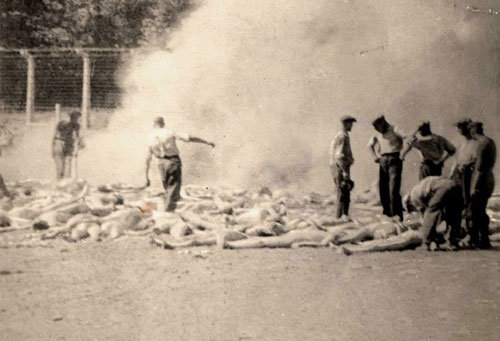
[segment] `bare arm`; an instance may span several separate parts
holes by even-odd
[[[212,142],[207,141],[201,138],[193,136],[190,136],[188,142],[198,143],[208,145],[212,147],[215,147],[215,144]]]
[[[148,148],[148,150],[146,158],[145,167],[146,187],[150,186],[151,182],[150,183],[149,173],[150,165],[152,157],[152,152],[151,148]]]
[[[406,156],[411,150],[413,147],[414,142],[415,144],[416,139],[415,135],[413,135],[409,138],[411,139],[404,145],[403,149],[400,154],[400,157],[403,162]]]
[[[378,144],[377,138],[375,137],[374,137],[370,140],[369,145],[369,147],[371,152],[374,157],[374,161],[377,162],[378,162],[381,156],[378,153],[376,149],[376,145]]]

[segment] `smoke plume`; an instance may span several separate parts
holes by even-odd
[[[90,138],[81,158],[81,172],[96,182],[113,181],[143,183],[145,136],[155,116],[163,116],[170,128],[214,141],[217,145],[216,149],[194,144],[181,145],[185,182],[247,186],[290,186],[305,190],[330,191],[333,187],[327,161],[329,143],[340,128],[339,115],[349,114],[359,118],[350,136],[356,162],[351,171],[358,189],[376,181],[378,170],[365,146],[373,132],[371,121],[381,113],[405,134],[411,134],[422,120],[430,120],[433,131],[445,136],[458,145],[463,142],[452,125],[457,119],[467,116],[485,121],[485,132],[500,143],[499,90],[498,63],[500,24],[498,16],[466,10],[467,6],[493,9],[496,1],[427,1],[411,2],[395,0],[378,1],[360,0],[332,1],[240,0],[236,1],[205,1],[184,21],[169,43],[170,51],[150,51],[136,54],[122,73],[124,93],[122,108],[115,113],[107,132]],[[404,180],[407,187],[417,181],[418,157],[413,152],[404,165]]]

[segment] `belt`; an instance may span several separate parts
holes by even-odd
[[[441,162],[437,163],[431,160],[422,160],[422,162],[420,163],[427,164],[438,166],[443,166],[443,162]]]
[[[400,152],[394,152],[390,153],[383,153],[381,156],[399,157],[400,156]]]
[[[175,159],[180,159],[179,155],[166,156],[166,155],[164,156],[155,156],[159,159],[168,159],[166,160]]]

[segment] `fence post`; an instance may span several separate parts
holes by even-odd
[[[56,103],[55,106],[55,114],[56,122],[59,122],[61,118],[61,109],[60,109],[61,107],[59,103]]]
[[[33,55],[26,50],[20,50],[20,54],[26,58],[27,62],[27,79],[26,102],[26,123],[29,124],[32,122],[32,117],[34,109],[35,93],[35,64]]]
[[[90,58],[88,53],[81,50],[77,50],[77,53],[82,56],[83,62],[83,68],[82,91],[82,103],[81,107],[82,119],[82,128],[88,128],[90,125],[89,114],[90,101],[91,97],[90,84]]]

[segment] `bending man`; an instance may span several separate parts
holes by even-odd
[[[165,128],[164,118],[158,116],[154,121],[154,129],[150,136],[148,151],[146,162],[146,186],[150,186],[149,170],[152,157],[155,156],[158,161],[158,169],[165,191],[166,211],[175,211],[176,205],[180,198],[181,181],[182,177],[181,166],[181,160],[179,156],[179,151],[176,144],[177,139],[186,142],[191,142],[200,143],[215,147],[214,143],[203,140],[203,139],[185,134],[179,134]]]
[[[454,249],[458,249],[460,237],[463,202],[460,185],[455,182],[455,181],[438,176],[429,176],[420,181],[403,200],[406,209],[410,212],[414,208],[418,210],[422,213],[423,219],[421,230],[424,238],[424,243],[431,250],[431,243],[442,244],[444,240],[443,236],[438,235],[436,230],[438,225],[444,220],[450,228],[449,242]]]

